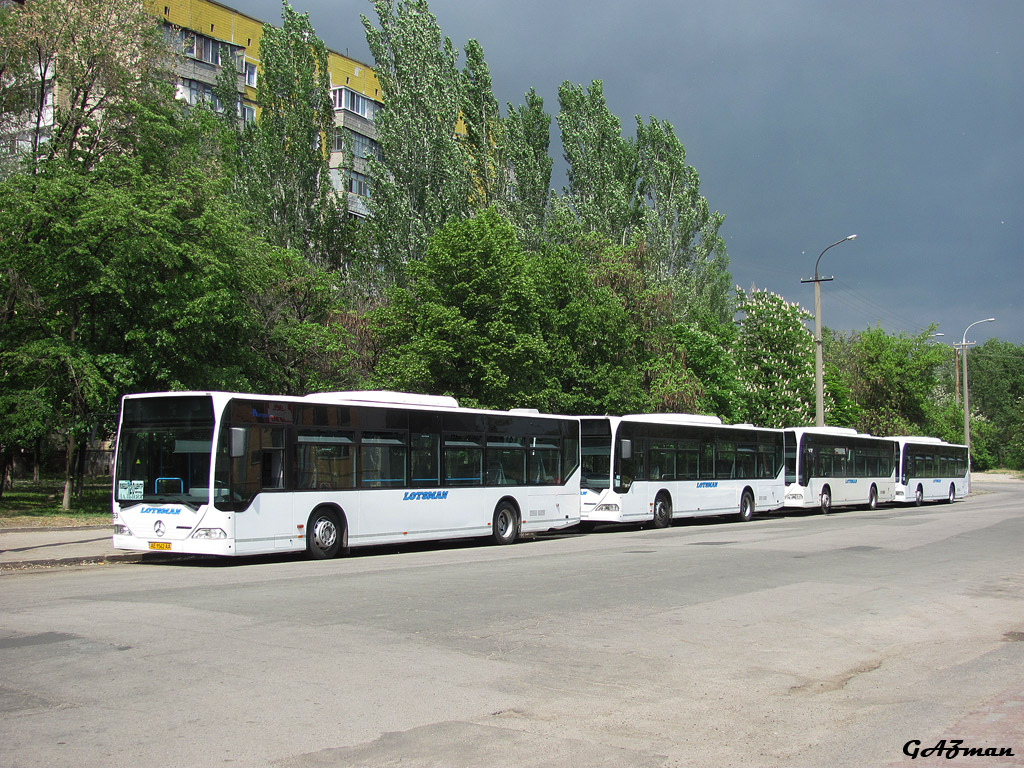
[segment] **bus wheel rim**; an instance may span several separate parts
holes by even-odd
[[[337,539],[337,529],[331,520],[325,517],[320,517],[314,525],[313,538],[315,545],[322,550],[328,550],[333,546]]]

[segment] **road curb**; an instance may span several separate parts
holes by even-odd
[[[117,553],[97,556],[55,558],[32,560],[12,561],[0,563],[0,571],[24,570],[120,563],[138,563],[149,562],[153,563],[172,562],[188,559],[195,556],[189,555],[168,555],[157,553],[127,552],[122,554]]]
[[[11,527],[0,527],[0,534],[7,533],[23,533],[46,532],[74,531],[91,530],[102,530],[111,528],[111,524],[104,524],[100,525],[64,526],[33,526]]]

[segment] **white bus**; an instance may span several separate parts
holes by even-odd
[[[902,436],[894,438],[898,446],[895,497],[896,502],[920,504],[926,501],[945,501],[952,503],[958,498],[964,498],[968,493],[968,452],[966,446],[947,443],[937,438],[916,436]]]
[[[676,518],[730,514],[745,522],[757,511],[779,510],[783,502],[783,431],[744,425],[723,425],[717,417],[676,414],[654,414],[581,418],[582,458],[581,527],[590,528],[596,523],[646,523],[658,528],[667,527]]]
[[[825,515],[835,506],[863,505],[873,510],[880,503],[893,501],[895,497],[895,458],[896,444],[892,438],[881,438],[859,433],[854,429],[827,427],[805,427],[785,429],[786,483],[785,506],[789,508],[819,508]]]
[[[225,555],[240,555],[307,550],[315,559],[334,557],[355,546],[488,535],[503,545],[521,535],[577,525],[579,518],[579,420],[523,410],[505,412],[460,408],[453,398],[378,392],[323,393],[296,398],[216,392],[170,392],[123,397],[113,477],[114,548]]]

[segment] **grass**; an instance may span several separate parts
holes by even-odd
[[[48,477],[37,483],[25,479],[15,481],[13,489],[5,488],[0,499],[0,528],[25,527],[50,527],[108,525],[111,519],[111,486],[109,478],[86,480],[81,498],[71,500],[75,509],[69,510],[60,509],[63,496],[63,479]]]
[[[1024,471],[1009,469],[993,469],[991,470],[987,470],[983,472],[973,472],[974,475],[983,477],[986,474],[994,474],[1005,475],[1018,480],[1024,480]]]

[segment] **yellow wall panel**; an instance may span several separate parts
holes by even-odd
[[[176,26],[245,48],[247,60],[258,63],[263,21],[248,16],[220,3],[209,0],[146,0],[148,6],[154,15]],[[332,87],[347,87],[377,101],[381,101],[380,86],[372,67],[329,49],[328,53]],[[254,89],[246,88],[247,95]]]

